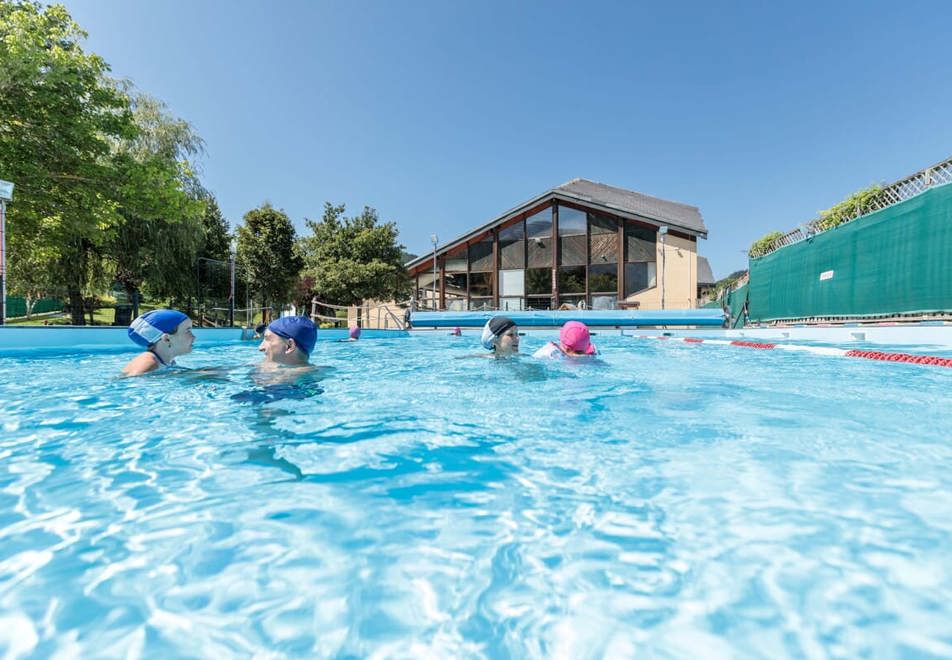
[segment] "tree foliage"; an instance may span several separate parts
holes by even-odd
[[[102,257],[113,266],[115,279],[131,294],[144,286],[153,297],[181,298],[193,289],[194,265],[204,244],[203,217],[207,196],[195,177],[190,159],[201,153],[203,145],[188,123],[171,115],[163,103],[144,94],[134,97],[133,108],[136,131],[133,135],[115,143],[113,161],[119,184],[115,191],[121,220],[103,248]]]
[[[267,203],[244,214],[243,223],[237,228],[237,265],[240,276],[247,284],[250,294],[264,306],[277,306],[288,302],[301,270],[302,262],[296,248],[296,233],[290,220],[286,214]]]
[[[832,228],[878,209],[883,186],[877,184],[865,189],[855,192],[841,202],[819,213],[819,218],[812,223],[818,231],[824,231]]]
[[[409,280],[403,265],[403,246],[397,243],[398,231],[394,222],[380,223],[376,210],[366,206],[359,216],[348,218],[344,216],[345,206],[326,203],[321,221],[306,221],[311,234],[300,241],[304,262],[304,275],[313,279],[313,293],[324,302],[341,305],[353,305],[367,299],[387,300],[405,297],[409,291]]]
[[[753,242],[748,252],[748,257],[758,257],[763,255],[770,251],[774,242],[784,234],[779,231],[772,231]]]
[[[95,249],[103,245],[122,220],[112,192],[117,184],[111,156],[114,143],[136,133],[129,101],[123,89],[107,77],[108,65],[97,55],[84,52],[80,43],[86,36],[61,5],[43,7],[36,2],[0,2],[0,126],[0,177],[17,183],[17,202],[9,208],[9,234],[29,237],[36,250],[28,259],[55,259],[47,265],[75,296],[90,283],[90,274],[96,272],[91,257]]]

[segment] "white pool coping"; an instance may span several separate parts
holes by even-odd
[[[1,326],[0,331],[0,352],[19,352],[33,350],[74,350],[106,349],[135,351],[143,350],[128,339],[127,327],[79,326]],[[252,332],[241,328],[193,328],[198,344],[213,345],[242,341],[251,337]],[[397,330],[378,330],[368,329],[361,332],[361,339],[375,339],[407,336],[408,332]],[[319,329],[317,341],[334,341],[348,338],[348,329]]]

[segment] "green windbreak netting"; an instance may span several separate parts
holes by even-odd
[[[748,283],[728,293],[726,301],[730,316],[728,327],[733,328],[743,327],[745,323],[744,312],[745,306],[748,302],[749,288],[749,283]]]
[[[15,296],[6,296],[6,316],[9,318],[26,316],[27,310],[26,300],[24,298]],[[42,299],[35,302],[32,311],[33,314],[39,314],[52,311],[60,311],[63,307],[63,301],[56,299]]]
[[[750,261],[749,317],[753,321],[835,316],[865,316],[952,311],[952,183],[928,190],[913,198],[819,234],[812,238]]]

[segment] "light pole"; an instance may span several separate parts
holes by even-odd
[[[6,202],[11,201],[14,187],[13,183],[0,180],[0,325],[5,324],[6,316],[7,265],[6,254],[6,230],[5,226],[6,218]]]
[[[661,287],[661,309],[665,310],[665,275],[666,253],[666,245],[665,238],[668,233],[668,227],[666,226],[659,227],[658,233],[661,239],[662,251]]]
[[[229,307],[229,327],[234,327],[235,297],[235,286],[236,256],[237,246],[236,241],[233,237],[230,244],[230,284]]]
[[[431,235],[431,241],[433,245],[433,275],[432,286],[433,294],[432,298],[434,311],[438,309],[437,295],[436,291],[437,275],[437,251],[438,237],[435,233]]]

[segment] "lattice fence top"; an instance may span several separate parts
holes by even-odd
[[[952,182],[952,156],[942,162],[899,180],[885,187],[869,202],[861,208],[858,205],[853,213],[849,214],[844,222],[848,222],[868,214],[907,200],[923,192],[933,186]],[[822,219],[818,218],[782,235],[768,245],[759,256],[763,256],[783,247],[799,242],[824,231],[821,225]]]

